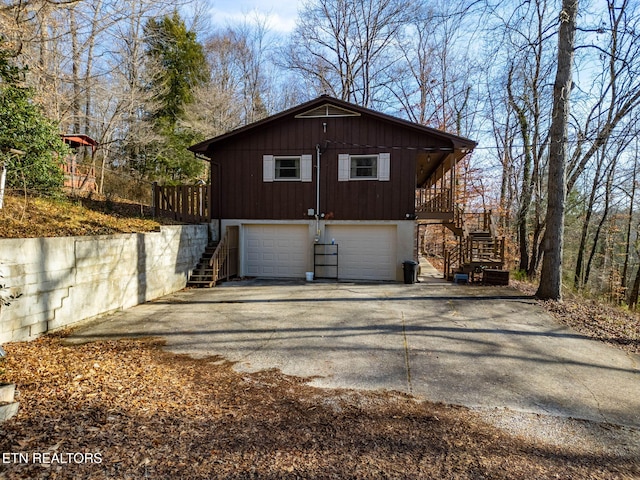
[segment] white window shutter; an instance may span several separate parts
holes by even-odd
[[[274,178],[274,170],[275,172],[274,163],[274,159],[273,155],[263,155],[263,182],[273,182]]]
[[[312,182],[312,155],[301,155],[300,178],[302,182]]]
[[[349,181],[350,175],[350,158],[349,154],[338,154],[338,181]]]
[[[390,153],[380,153],[378,157],[378,177],[379,181],[390,181]]]

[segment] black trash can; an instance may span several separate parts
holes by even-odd
[[[404,284],[415,284],[417,277],[417,268],[419,264],[414,261],[403,261]]]

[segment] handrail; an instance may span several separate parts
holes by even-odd
[[[229,254],[228,241],[229,236],[227,230],[216,248],[210,260],[209,264],[212,268],[212,283],[215,284],[220,279],[228,277],[223,270],[222,275],[220,275],[221,270],[228,264],[228,252]]]
[[[416,212],[440,212],[447,213],[451,211],[453,207],[453,203],[452,190],[449,188],[442,189],[438,188],[421,188],[417,190],[415,202],[415,208]]]
[[[504,238],[474,238],[470,236],[464,238],[460,242],[444,251],[444,274],[446,279],[453,273],[454,269],[459,268],[465,265],[475,263],[485,263],[495,265],[504,263],[504,256],[505,242]]]
[[[237,274],[238,226],[228,226],[221,240],[215,250],[209,262],[209,266],[212,267],[212,283],[214,284],[221,280],[226,280]]]

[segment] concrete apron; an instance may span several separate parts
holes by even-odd
[[[218,355],[232,361],[239,372],[277,368],[286,374],[311,378],[310,383],[318,387],[399,390],[433,401],[483,408],[506,407],[513,410],[563,416],[640,427],[640,358],[589,339],[557,324],[532,300],[508,288],[453,285],[433,279],[416,285],[384,284],[254,281],[231,282],[213,289],[187,290],[104,318],[81,327],[68,340],[72,343],[117,337],[156,336],[165,338],[169,351],[201,357]]]

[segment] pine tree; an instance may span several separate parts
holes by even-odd
[[[201,139],[198,134],[184,127],[180,121],[184,118],[185,106],[194,102],[194,89],[206,83],[209,75],[203,48],[197,40],[195,32],[189,30],[176,10],[172,15],[149,20],[145,27],[149,76],[149,87],[153,93],[153,103],[150,107],[149,118],[161,140],[152,146],[154,161],[150,175],[168,182],[178,182],[196,178],[203,170],[203,162],[194,158],[185,148]]]

